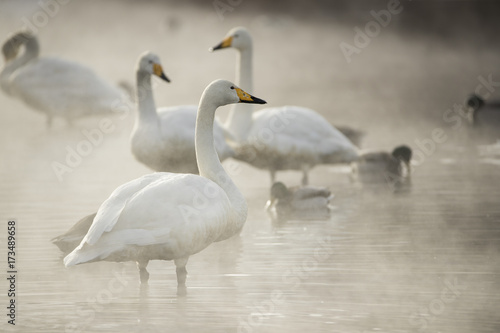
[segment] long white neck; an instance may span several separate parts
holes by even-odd
[[[22,67],[32,60],[38,57],[39,53],[39,46],[38,42],[36,38],[25,38],[24,43],[24,47],[25,49],[22,55],[8,62],[0,74],[0,84],[2,89],[8,94],[12,94],[11,89],[11,75],[18,69]],[[12,45],[12,41],[10,40],[6,42],[6,45]],[[23,38],[16,36],[12,38]]]
[[[204,94],[201,99],[197,115],[195,135],[195,145],[197,162],[200,176],[210,179],[219,185],[226,193],[230,201],[234,211],[238,217],[235,221],[239,224],[233,227],[238,230],[242,228],[246,219],[247,209],[247,205],[243,196],[224,169],[221,164],[215,148],[214,141],[213,128],[215,113],[217,106],[211,101],[209,97]]]
[[[233,106],[226,121],[225,126],[231,133],[238,142],[245,142],[252,124],[253,104],[239,103]],[[246,91],[252,94],[254,93],[253,88],[252,58],[253,52],[252,45],[249,45],[246,49],[239,50],[236,67],[236,84]]]
[[[137,123],[158,123],[158,116],[152,90],[152,81],[151,74],[145,71],[137,70],[136,76],[137,80],[137,100],[139,112],[138,115]]]

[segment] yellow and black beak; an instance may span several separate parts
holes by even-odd
[[[233,88],[235,89],[240,100],[238,101],[242,103],[261,104],[266,104],[267,102],[259,98],[253,96],[247,93],[241,89],[239,88]]]
[[[153,72],[154,74],[167,82],[170,82],[169,78],[164,74],[162,67],[160,64],[154,63],[153,66]]]
[[[229,47],[231,47],[233,39],[233,37],[231,36],[229,36],[225,38],[224,37],[223,41],[214,47],[212,47],[208,50],[211,52],[213,52],[213,51]]]

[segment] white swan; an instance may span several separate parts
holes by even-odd
[[[392,185],[397,184],[403,184],[409,181],[411,173],[410,164],[412,153],[412,149],[404,144],[393,149],[392,154],[384,151],[368,151],[361,154],[360,155],[358,160],[352,164],[352,168],[353,172],[362,183],[387,183]]]
[[[131,150],[137,160],[156,171],[191,173],[197,174],[198,170],[195,153],[195,128],[197,112],[197,106],[191,105],[161,108],[156,110],[151,84],[151,75],[154,74],[169,82],[168,78],[164,74],[158,57],[151,53],[147,52],[140,56],[137,66],[137,98],[139,111],[131,139]],[[214,124],[214,134],[216,150],[221,161],[231,156],[235,153],[226,142],[224,131],[216,120]]]
[[[270,193],[270,198],[266,204],[266,210],[274,222],[281,222],[289,220],[324,220],[330,218],[330,201],[333,197],[329,189],[325,187],[301,186],[288,188],[281,182],[277,182],[272,185]]]
[[[98,76],[90,69],[77,63],[53,57],[39,57],[39,46],[36,36],[29,32],[19,32],[4,43],[2,50],[6,63],[0,75],[0,86],[6,94],[19,99],[34,109],[47,115],[47,124],[49,128],[54,117],[64,118],[69,124],[75,119],[87,116],[111,114],[125,97],[120,89],[111,85]],[[24,46],[24,52],[18,57],[21,46]]]
[[[214,144],[213,125],[216,108],[223,105],[240,102],[265,104],[265,102],[246,93],[228,81],[216,80],[207,87],[201,97],[196,124],[195,144],[200,175],[168,173],[161,172],[146,175],[118,187],[100,207],[88,232],[78,247],[64,258],[64,264],[68,266],[95,261],[137,261],[140,272],[141,282],[147,282],[149,275],[146,269],[149,260],[175,260],[179,292],[183,294],[187,272],[185,267],[189,257],[205,248],[212,243],[227,239],[240,231],[246,219],[247,207],[245,199],[223,168],[217,155]]]
[[[250,106],[236,106],[231,110],[226,127],[238,141],[235,158],[246,162],[258,168],[270,170],[271,176],[271,183],[275,182],[275,173],[280,170],[303,170],[302,184],[308,184],[308,171],[317,164],[344,163],[349,163],[356,159],[358,155],[356,147],[341,133],[316,112],[310,109],[296,106],[288,106],[265,109],[254,113]],[[238,49],[237,72],[236,80],[240,86],[248,90],[253,91],[252,56],[252,39],[250,34],[244,27],[238,27],[231,30],[220,44],[210,49],[211,51],[231,47]]]

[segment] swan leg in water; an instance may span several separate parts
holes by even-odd
[[[307,166],[303,166],[302,168],[303,174],[302,181],[302,185],[308,185],[309,182],[308,177],[309,168]]]
[[[189,257],[185,257],[187,258],[175,259],[174,262],[176,266],[176,271],[178,286],[177,294],[180,295],[186,295],[186,284],[187,272],[186,267]]]
[[[149,260],[141,260],[136,262],[139,269],[140,279],[141,284],[147,284],[149,279],[149,273],[147,270],[147,266],[149,262]]]

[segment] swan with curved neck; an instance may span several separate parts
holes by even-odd
[[[137,89],[138,113],[136,121],[131,137],[131,149],[137,160],[156,171],[191,173],[197,174],[198,170],[195,152],[195,127],[198,107],[194,105],[186,105],[156,109],[151,83],[151,76],[155,75],[170,83],[170,81],[164,74],[158,56],[147,51],[139,57],[136,71],[137,81]],[[214,127],[215,143],[218,155],[221,161],[235,154],[225,141],[223,128],[215,120]]]
[[[126,98],[120,89],[111,85],[98,76],[90,69],[79,64],[58,58],[48,57],[39,57],[39,44],[36,36],[29,32],[19,32],[7,40],[2,47],[2,52],[4,56],[5,65],[0,74],[0,86],[6,94],[19,99],[32,108],[46,114],[49,128],[54,117],[64,118],[69,123],[78,118],[89,116],[106,115],[114,112],[113,108]],[[24,52],[19,55],[21,47],[24,47]]]
[[[196,154],[200,175],[167,173],[161,172],[146,175],[118,187],[100,207],[88,232],[78,247],[64,258],[64,262],[67,267],[73,265],[96,261],[136,261],[139,267],[141,282],[146,284],[149,274],[146,269],[149,260],[175,260],[179,294],[184,293],[187,272],[185,267],[190,256],[202,250],[214,242],[224,240],[238,233],[245,223],[247,212],[246,200],[221,165],[214,144],[213,127],[216,108],[220,106],[238,102],[263,104],[266,102],[248,94],[230,82],[223,80],[216,80],[209,85],[202,94],[197,115],[195,140]]]
[[[227,126],[229,131],[239,140],[235,158],[246,162],[258,168],[269,170],[271,175],[271,182],[275,183],[275,172],[282,170],[303,170],[302,184],[308,184],[308,171],[317,164],[350,163],[358,157],[358,149],[338,130],[326,121],[323,117],[313,110],[296,106],[288,106],[266,109],[253,113],[251,108],[244,108],[240,106],[234,106],[229,115]],[[247,29],[240,26],[229,31],[221,43],[209,50],[213,51],[226,48],[235,48],[238,52],[236,82],[245,89],[253,91],[252,57],[253,49],[251,36]]]

